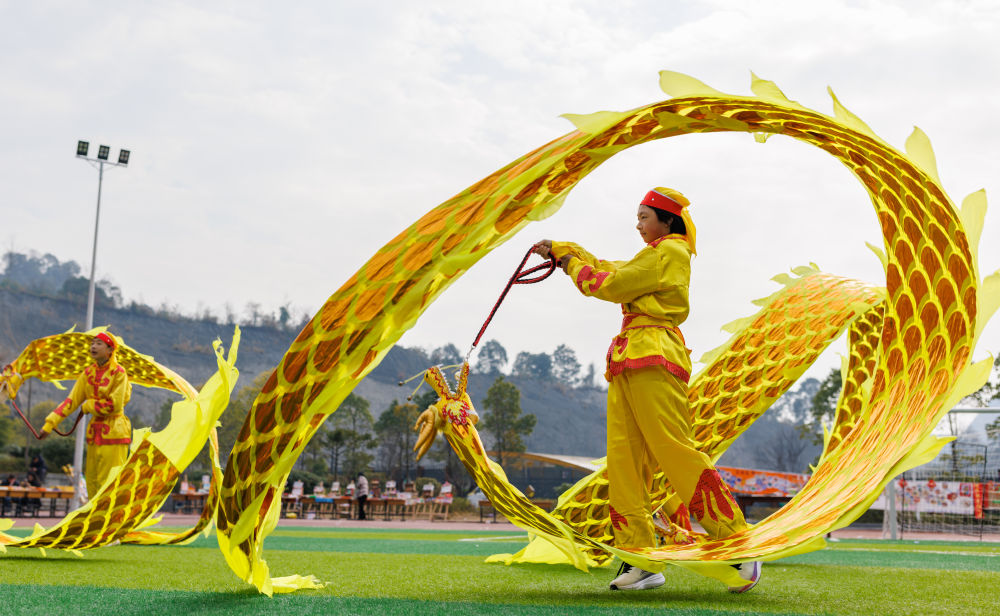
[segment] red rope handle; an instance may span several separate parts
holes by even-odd
[[[17,404],[15,399],[11,397],[10,401],[17,413],[19,415],[36,439],[40,440],[43,438],[39,432],[35,430],[35,429]],[[53,428],[54,432],[62,436],[70,436],[75,430],[82,418],[82,412],[77,414],[75,421],[69,431],[64,433],[58,430],[58,428]]]
[[[554,256],[550,256],[547,263],[542,263],[527,270],[523,269],[534,249],[529,249],[505,287],[479,332],[466,356],[466,361],[479,343],[484,333],[513,284],[530,284],[539,282],[550,276],[557,266],[557,261]],[[527,278],[532,274],[544,270],[545,272],[533,278]]]

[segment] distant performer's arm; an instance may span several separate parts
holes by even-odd
[[[73,387],[68,397],[47,416],[42,431],[43,435],[47,435],[64,419],[86,400],[86,376],[83,372],[78,378]],[[84,412],[88,412],[85,407]]]

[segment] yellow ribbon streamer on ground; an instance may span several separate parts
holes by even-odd
[[[37,547],[74,551],[123,542],[151,544],[183,543],[191,540],[213,520],[221,469],[218,460],[218,445],[215,433],[218,418],[225,409],[238,376],[235,366],[240,333],[236,328],[227,358],[218,340],[213,344],[219,369],[199,391],[167,368],[123,345],[118,350],[119,363],[126,369],[133,383],[169,389],[186,396],[172,406],[170,423],[161,431],[136,430],[129,458],[87,502],[47,530],[36,524],[33,534],[23,539],[0,532],[0,552],[6,547]],[[91,360],[86,351],[93,336],[105,328],[98,328],[85,333],[69,332],[32,341],[4,374],[6,379],[16,374],[17,385],[29,376],[48,381],[75,378]],[[216,479],[202,515],[193,528],[180,532],[158,532],[147,529],[158,521],[152,518],[170,494],[181,473],[205,445],[206,440],[211,440]],[[16,387],[9,390],[14,396]]]

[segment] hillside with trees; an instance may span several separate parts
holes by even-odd
[[[605,453],[605,385],[598,366],[583,367],[570,347],[561,344],[551,352],[521,352],[512,358],[499,340],[482,342],[474,359],[469,384],[470,397],[484,421],[480,428],[488,448],[599,457]],[[227,345],[237,323],[243,330],[237,365],[242,374],[229,408],[223,416],[219,439],[227,456],[244,418],[268,373],[277,365],[304,322],[293,319],[288,306],[266,315],[251,301],[240,318],[229,310],[223,318],[211,314],[185,315],[163,304],[158,308],[123,300],[123,292],[108,281],[99,282],[94,323],[108,324],[133,347],[175,370],[197,386],[216,370],[210,342],[218,337]],[[440,442],[418,466],[411,453],[416,415],[435,399],[426,388],[409,400],[413,387],[399,387],[399,382],[435,364],[446,366],[461,363],[462,355],[453,343],[433,349],[394,347],[326,422],[306,450],[296,467],[324,472],[316,475],[349,475],[363,468],[378,468],[409,477],[431,467],[451,469],[458,476],[458,462]],[[7,253],[0,281],[0,361],[9,361],[32,339],[81,327],[86,307],[86,282],[75,263],[62,263],[56,257]],[[820,385],[816,379],[806,379],[779,401],[738,440],[721,460],[721,464],[804,472],[820,450],[797,426],[813,422],[812,399]],[[169,418],[169,404],[177,396],[136,386],[128,411],[136,426],[162,427]],[[31,395],[31,416],[36,425],[65,393],[32,380],[19,396],[23,408]],[[24,426],[8,418],[0,421],[0,447],[18,444],[23,455],[27,436]],[[68,439],[49,439],[45,447],[69,452]],[[516,401],[519,410],[496,412],[499,407],[511,408]]]
[[[290,322],[287,307],[272,315],[260,313],[259,304],[249,303],[244,316],[185,315],[174,309],[123,301],[121,289],[103,280],[98,285],[94,319],[96,324],[108,324],[127,344],[173,369],[197,387],[216,370],[210,342],[219,337],[227,345],[238,323],[243,333],[236,365],[242,373],[229,409],[223,416],[221,436],[226,456],[227,431],[234,438],[260,386],[260,375],[269,373],[276,366],[303,324]],[[527,450],[601,457],[604,449],[604,392],[593,384],[594,367],[582,379],[574,353],[565,346],[552,355],[520,353],[510,367],[505,349],[497,340],[482,343],[468,388],[475,405],[481,405],[491,384],[502,374],[517,388],[524,411],[538,417],[537,427],[523,439]],[[81,331],[86,309],[87,280],[81,277],[78,264],[61,262],[56,257],[7,253],[0,279],[0,363],[12,360],[31,340],[75,328]],[[365,461],[379,465],[379,451],[394,449],[389,443],[377,442],[376,421],[389,408],[413,406],[406,400],[412,390],[397,383],[435,364],[447,365],[461,362],[460,353],[452,343],[435,349],[395,347],[343,404],[366,405],[371,420],[359,419],[364,413],[351,413],[351,425],[342,425],[348,413],[335,412],[327,423],[334,431],[309,446],[308,462],[324,459],[346,470],[361,467]],[[135,426],[163,427],[169,417],[169,405],[177,395],[136,386],[128,410]],[[38,426],[52,406],[66,396],[63,390],[31,379],[19,393],[20,406],[30,408],[30,418]],[[13,442],[24,448],[27,431],[19,419],[0,421],[0,448]],[[402,438],[411,438],[401,420],[395,428],[380,431],[385,442],[391,432]],[[394,448],[396,465],[414,464],[411,454],[404,456],[401,447]],[[48,439],[47,447],[68,451],[68,439]]]

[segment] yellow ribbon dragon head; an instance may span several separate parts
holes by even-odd
[[[444,430],[449,425],[457,429],[462,429],[470,424],[474,425],[478,423],[479,417],[467,393],[469,369],[468,363],[463,363],[459,373],[458,386],[456,390],[452,391],[444,375],[438,367],[432,367],[424,373],[424,379],[439,396],[439,400],[421,413],[414,427],[419,435],[413,451],[418,453],[415,459],[419,460],[428,450],[436,437],[438,430]]]

